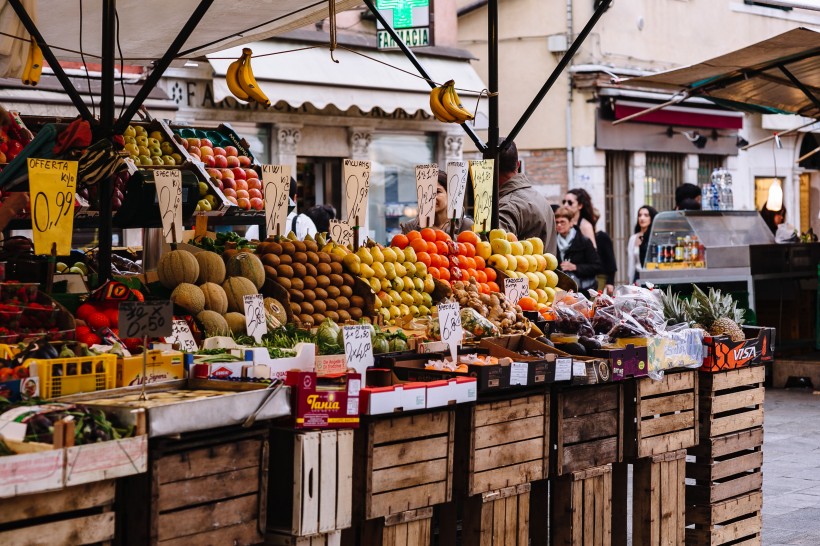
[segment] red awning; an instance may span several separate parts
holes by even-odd
[[[663,109],[652,112],[631,120],[632,123],[646,123],[673,126],[681,126],[714,129],[743,129],[743,113],[707,109],[675,106],[670,106]],[[616,100],[614,109],[615,119],[622,119],[633,114],[644,111],[655,104],[635,101]]]

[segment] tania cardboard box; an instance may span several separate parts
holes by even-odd
[[[360,394],[362,384],[361,373],[347,373],[334,376],[319,377],[315,372],[297,371],[287,371],[285,384],[291,386],[291,404],[295,429],[359,428]]]
[[[770,327],[744,327],[743,330],[748,339],[737,342],[732,341],[728,336],[704,336],[704,344],[707,348],[707,355],[700,370],[706,372],[718,372],[743,367],[751,366],[773,361],[775,329]]]

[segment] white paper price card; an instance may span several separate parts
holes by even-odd
[[[457,161],[453,162],[448,162],[446,171],[447,177],[448,205],[448,218],[461,218],[464,214],[464,209],[463,207],[468,175],[468,163],[465,161]]]
[[[287,165],[267,165],[262,165],[263,194],[265,205],[266,231],[269,236],[274,234],[285,235],[286,229],[291,178],[291,167]]]
[[[198,346],[187,322],[181,319],[173,319],[172,324],[172,334],[166,338],[166,342],[173,343],[178,343],[181,351],[192,353],[198,351]]]
[[[571,358],[557,358],[555,362],[555,370],[554,381],[570,381],[572,378],[572,362],[573,362]]]
[[[512,362],[510,366],[510,386],[514,386],[519,385],[523,386],[527,385],[528,377],[528,364],[525,362]]]
[[[153,172],[164,235],[166,242],[181,242],[184,229],[182,215],[182,175],[180,169],[155,169]]]
[[[529,280],[526,278],[506,278],[504,281],[504,287],[506,299],[515,306],[521,298],[529,294]]]
[[[161,337],[167,337],[173,334],[172,317],[173,309],[171,301],[152,301],[150,302],[123,302],[119,304],[119,316],[118,321],[120,334],[120,338]]]
[[[56,244],[56,254],[67,255],[71,252],[78,162],[28,158],[28,168],[32,223],[32,237],[36,255],[49,255]]]
[[[470,161],[470,172],[473,183],[474,199],[474,215],[475,225],[479,226],[475,231],[489,231],[492,214],[493,182],[493,176],[494,160],[486,160]]]
[[[373,366],[374,362],[371,333],[372,329],[371,325],[354,325],[343,327],[344,347],[348,367],[355,369],[357,373],[362,374],[362,381],[364,381],[367,368]]]
[[[437,188],[438,170],[438,164],[425,164],[415,166],[417,200],[418,208],[418,221],[419,229],[434,226]]]
[[[343,172],[342,219],[352,226],[366,226],[366,219],[368,204],[369,181],[371,170],[371,162],[345,159],[343,165]]]
[[[451,356],[454,363],[457,363],[457,351],[462,342],[463,336],[463,332],[460,314],[460,307],[458,303],[443,303],[438,305],[438,315],[441,338],[450,348]]]
[[[264,308],[264,299],[262,294],[251,294],[243,296],[243,300],[245,313],[246,329],[248,335],[254,338],[257,342],[261,342],[263,335],[267,333],[267,323]]]
[[[354,234],[352,227],[349,223],[335,219],[331,219],[329,223],[329,233],[330,239],[339,245],[348,246],[353,244]]]
[[[587,374],[586,365],[584,361],[573,360],[572,369],[572,373],[573,377],[585,377]]]

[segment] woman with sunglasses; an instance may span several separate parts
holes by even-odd
[[[593,246],[597,249],[597,246],[594,226],[596,221],[590,195],[584,189],[576,188],[568,191],[562,202],[563,206],[567,208],[573,215],[572,223],[584,237],[590,240]]]

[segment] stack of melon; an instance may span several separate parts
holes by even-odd
[[[172,291],[171,300],[176,307],[194,316],[201,325],[207,337],[219,335],[245,335],[244,296],[258,293],[265,280],[265,271],[259,257],[248,251],[238,251],[226,252],[225,258],[213,252],[205,251],[194,254],[185,250],[174,250],[161,257],[157,270],[161,284]],[[286,322],[286,315],[280,303],[273,298],[266,298],[265,307],[269,322],[282,323]]]
[[[341,255],[321,251],[317,242],[308,237],[303,241],[286,238],[265,241],[257,246],[257,253],[261,258],[265,275],[276,282],[288,292],[290,307],[295,321],[305,326],[319,325],[326,317],[336,322],[359,319],[364,315],[365,302],[364,298],[355,294],[355,279],[343,269]]]

